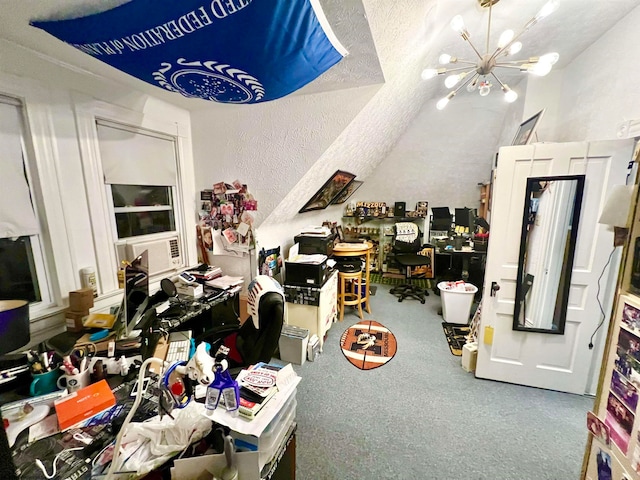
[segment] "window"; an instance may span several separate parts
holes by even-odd
[[[51,299],[37,209],[33,202],[35,197],[30,179],[34,177],[31,173],[26,125],[22,104],[13,98],[0,96],[0,162],[2,169],[0,176],[0,191],[4,192],[0,200],[0,276],[0,299],[27,299],[35,308],[47,306],[51,303]]]
[[[97,128],[104,180],[113,209],[114,231],[118,240],[133,237],[176,230],[175,207],[176,201],[177,163],[175,139],[157,133],[113,123],[98,119]]]
[[[161,232],[175,231],[175,222],[173,206],[172,187],[166,186],[119,185],[111,185],[111,191],[113,202],[118,239]]]

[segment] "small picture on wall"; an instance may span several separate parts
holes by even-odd
[[[631,411],[635,413],[638,401],[638,391],[631,383],[631,382],[624,377],[618,372],[614,370],[612,376],[611,387],[611,391],[631,409]]]
[[[351,196],[363,183],[362,181],[353,180],[341,193],[337,195],[331,203],[334,204],[341,204],[348,200]]]
[[[640,362],[633,357],[625,348],[619,346],[616,350],[616,356],[614,366],[615,370],[620,373],[624,377],[626,377],[636,389],[640,389]],[[628,335],[632,335],[622,329],[621,332],[625,332]]]
[[[606,446],[610,446],[610,436],[609,427],[603,422],[592,412],[587,412],[587,426],[590,433],[597,439]]]
[[[525,145],[529,144],[535,133],[535,131],[539,122],[542,117],[545,110],[543,109],[528,119],[521,123],[512,142],[512,145]]]
[[[613,393],[609,392],[607,407],[607,413],[605,423],[609,428],[610,432],[610,437],[614,444],[626,455],[627,453],[629,442],[634,421],[634,415]]]
[[[354,180],[355,175],[348,172],[337,170],[314,195],[299,211],[300,214],[308,211],[324,209]]]
[[[633,306],[629,304],[625,303],[623,308],[622,317],[622,326],[629,330],[637,335],[640,334],[640,310]]]

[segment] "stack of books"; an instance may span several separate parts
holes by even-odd
[[[259,362],[248,370],[242,371],[238,377],[238,383],[240,387],[240,401],[239,414],[247,419],[253,419],[258,413],[268,402],[278,390],[276,384],[276,380],[278,372],[283,367]]]
[[[208,281],[222,276],[222,268],[215,266],[209,266],[206,271],[196,270],[192,270],[187,273],[189,273],[199,280]]]

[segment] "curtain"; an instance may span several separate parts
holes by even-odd
[[[150,133],[130,130],[123,127],[114,126],[98,121],[97,127],[99,142],[99,147],[105,183],[110,184],[144,185],[161,186],[175,186],[177,181],[177,164],[175,143],[172,139],[156,136]]]
[[[20,104],[4,97],[0,97],[0,191],[2,195],[0,202],[0,238],[4,238],[35,235],[39,233],[39,226],[35,215],[25,170],[23,141],[23,118]]]

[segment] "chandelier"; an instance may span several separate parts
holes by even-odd
[[[452,89],[446,96],[437,102],[436,107],[441,111],[463,86],[470,92],[477,90],[482,97],[489,94],[492,87],[491,78],[499,84],[507,102],[512,103],[518,98],[518,94],[505,83],[500,80],[495,71],[497,68],[514,69],[539,76],[543,76],[549,73],[552,67],[559,60],[559,54],[554,52],[537,57],[532,57],[520,60],[509,60],[510,56],[517,54],[522,49],[522,44],[518,40],[524,33],[541,20],[555,11],[558,6],[558,0],[549,0],[533,18],[527,22],[520,33],[516,35],[513,30],[507,30],[500,36],[497,46],[493,52],[490,51],[491,9],[500,0],[477,0],[483,8],[489,7],[489,14],[486,41],[486,53],[482,54],[471,41],[469,32],[465,28],[463,19],[459,14],[453,18],[450,25],[470,46],[478,57],[476,61],[465,60],[443,53],[439,58],[439,64],[444,65],[454,65],[454,67],[426,68],[421,75],[424,80],[448,73],[444,83],[447,88]],[[463,65],[455,68],[456,64]]]

